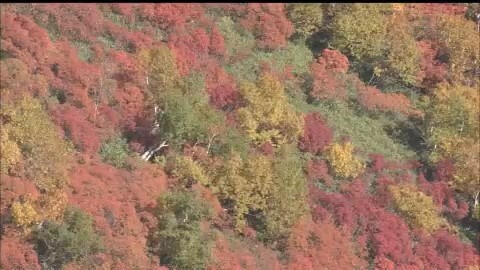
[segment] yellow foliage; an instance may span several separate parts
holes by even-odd
[[[448,16],[446,15],[441,17],[436,21],[439,39],[443,48],[449,56],[449,72],[447,73],[453,81],[459,82],[465,79],[465,72],[476,68],[478,65],[480,54],[480,49],[478,35],[475,23],[462,17],[456,16]],[[478,78],[474,77],[472,81],[478,81]]]
[[[343,144],[339,144],[335,143],[326,148],[325,157],[331,169],[336,176],[344,178],[353,178],[357,176],[361,173],[365,166],[364,164],[353,155],[354,145],[349,142]]]
[[[146,49],[139,52],[138,56],[140,63],[147,73],[148,79],[148,86],[153,101],[158,104],[163,97],[166,91],[168,91],[175,87],[176,84],[179,80],[179,75],[174,56],[168,47],[164,46],[154,48]]]
[[[392,195],[396,209],[403,215],[408,223],[412,226],[421,228],[428,232],[432,232],[439,228],[446,223],[444,219],[440,217],[436,206],[432,198],[419,191],[412,185],[404,185],[402,186],[390,186],[389,189]]]
[[[399,15],[394,17],[392,21],[389,23],[386,44],[388,52],[387,53],[386,63],[385,63],[390,76],[400,80],[406,84],[414,85],[416,82],[417,74],[420,68],[420,53],[418,49],[409,23],[403,15]]]
[[[288,14],[288,18],[294,23],[296,32],[306,36],[310,35],[319,30],[320,27],[323,21],[323,12],[321,4],[299,4],[295,3],[293,4],[288,4],[287,7]]]
[[[179,180],[183,185],[190,184],[196,182],[200,183],[205,186],[209,185],[210,183],[209,179],[204,170],[199,164],[190,157],[181,156],[176,158],[175,163],[175,167],[173,173]]]
[[[40,216],[36,208],[35,204],[27,194],[23,202],[18,201],[13,203],[11,210],[12,215],[14,223],[26,230],[27,230],[32,226],[36,224],[40,221]]]
[[[2,115],[7,117],[8,121],[4,124],[3,128],[7,131],[9,140],[15,142],[20,149],[26,163],[26,168],[27,175],[43,191],[49,191],[63,188],[67,182],[67,173],[70,166],[71,146],[60,137],[55,126],[51,121],[39,102],[32,98],[26,96],[11,104],[2,104]]]
[[[245,220],[244,215],[251,210],[264,210],[267,205],[267,198],[274,188],[274,175],[272,163],[267,157],[260,155],[252,157],[244,162],[238,154],[235,154],[225,162],[217,172],[217,176],[215,180],[215,184],[218,188],[219,192],[223,197],[234,201],[235,230],[241,231],[245,225]]]
[[[453,183],[456,189],[470,195],[475,194],[478,190],[479,176],[479,162],[478,164],[480,145],[480,127],[478,123],[480,122],[480,96],[477,89],[463,86],[454,86],[442,84],[435,91],[431,101],[429,109],[426,112],[426,120],[428,124],[427,138],[431,148],[430,161],[434,163],[446,158],[454,161],[456,167],[454,179]]]
[[[239,119],[250,138],[259,144],[269,141],[275,145],[282,144],[293,141],[300,135],[303,129],[303,117],[298,113],[294,109],[288,102],[283,87],[280,82],[271,75],[265,74],[258,80],[256,84],[249,82],[243,83],[240,90],[247,102],[247,106],[238,110]]]
[[[333,45],[341,50],[346,52],[351,55],[357,60],[370,61],[376,59],[384,54],[387,29],[387,21],[385,15],[386,11],[391,10],[390,4],[369,4],[353,4],[345,6],[345,10],[338,12],[334,19],[333,28]]]
[[[8,173],[11,168],[20,160],[21,156],[20,150],[15,142],[9,139],[8,133],[4,126],[0,131],[0,147],[1,151],[0,164],[0,172]]]
[[[38,203],[41,210],[41,215],[43,219],[48,219],[57,221],[62,219],[63,215],[68,203],[68,195],[63,191],[59,190],[55,191],[49,193],[43,194]]]

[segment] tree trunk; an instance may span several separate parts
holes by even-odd
[[[168,141],[165,141],[157,147],[156,148],[152,147],[149,148],[146,152],[142,154],[141,158],[146,161],[150,160],[150,159],[153,155],[164,147],[169,146],[165,143]]]

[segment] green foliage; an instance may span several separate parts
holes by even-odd
[[[252,33],[246,32],[240,27],[229,17],[222,17],[217,21],[217,25],[225,41],[225,45],[229,56],[234,56],[240,53],[250,52],[254,48],[255,44],[255,39]]]
[[[309,72],[309,66],[313,58],[313,54],[306,44],[304,40],[300,40],[297,42],[289,42],[287,47],[283,49],[280,49],[269,52],[255,50],[244,59],[226,66],[226,70],[231,74],[239,81],[253,81],[257,79],[260,72],[261,63],[271,63],[272,69],[281,72],[283,72],[289,65],[292,69],[292,73],[295,75],[301,75]]]
[[[186,191],[168,193],[160,197],[157,201],[157,216],[159,221],[157,231],[154,237],[156,245],[155,249],[161,263],[177,269],[205,269],[206,265],[210,258],[211,237],[201,227],[201,221],[208,219],[211,215],[210,210],[206,204]]]
[[[61,270],[62,266],[72,261],[80,261],[90,255],[94,254],[103,250],[103,246],[100,236],[96,234],[93,228],[93,222],[90,216],[75,208],[67,208],[64,217],[64,223],[58,223],[50,221],[44,222],[41,229],[36,232],[34,236],[36,243],[36,249],[40,260],[50,267]]]
[[[306,199],[307,193],[307,182],[303,170],[303,163],[297,148],[293,145],[286,145],[280,149],[274,164],[275,177],[273,186],[267,201],[267,207],[264,213],[266,234],[265,235],[266,240],[270,241],[287,237],[291,228],[308,210]]]
[[[230,127],[222,134],[218,138],[218,143],[214,145],[211,149],[212,155],[220,155],[224,157],[227,157],[234,152],[239,154],[242,158],[246,158],[248,155],[249,145],[250,143],[249,138],[238,130]]]
[[[119,167],[123,167],[125,164],[125,159],[129,156],[129,152],[127,142],[125,138],[118,137],[107,141],[102,144],[100,151],[100,155],[103,161],[114,166]]]
[[[6,120],[2,127],[8,134],[8,139],[17,144],[20,149],[26,163],[25,167],[27,175],[43,191],[50,191],[63,188],[67,182],[67,175],[70,165],[70,155],[72,150],[72,146],[66,143],[59,135],[55,126],[51,121],[39,102],[32,98],[25,96],[10,104],[2,104],[2,117]]]
[[[297,99],[290,102],[300,111],[304,113],[315,112],[319,112],[326,118],[328,125],[335,130],[335,136],[337,139],[342,136],[348,136],[353,144],[359,149],[359,158],[366,161],[368,153],[380,153],[388,159],[398,161],[415,157],[415,152],[408,147],[390,137],[385,130],[387,126],[392,124],[392,120],[386,117],[382,114],[377,118],[373,118],[365,114],[360,114],[342,102],[332,104],[322,103],[311,105]]]
[[[289,19],[294,23],[296,32],[302,35],[308,36],[318,31],[322,24],[323,20],[323,12],[321,4],[287,4],[287,14]]]
[[[78,56],[82,61],[88,62],[92,59],[93,55],[93,53],[88,42],[78,41],[76,41],[72,42],[75,47],[76,47]]]
[[[165,97],[164,113],[159,116],[159,122],[161,127],[162,137],[175,147],[179,147],[185,142],[204,142],[208,141],[211,129],[215,126],[220,125],[222,118],[219,112],[207,104],[196,103],[195,100],[183,95],[176,93],[172,93]]]

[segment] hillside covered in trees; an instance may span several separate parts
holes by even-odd
[[[159,269],[213,270],[258,269],[310,270],[317,269],[440,270],[480,270],[479,240],[480,212],[480,105],[479,90],[480,32],[477,23],[479,4],[152,4],[55,4],[0,4],[1,176],[1,269]]]

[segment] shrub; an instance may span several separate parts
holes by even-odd
[[[432,198],[419,191],[413,186],[404,185],[406,186],[390,186],[389,188],[394,200],[395,207],[405,218],[410,225],[414,227],[418,227],[424,229],[428,232],[432,232],[439,228],[442,224],[444,220],[439,217],[439,214],[435,204]]]
[[[100,155],[103,161],[116,167],[123,167],[125,164],[125,160],[129,154],[128,145],[126,139],[122,138],[115,138],[105,142],[102,146],[100,150]]]
[[[94,231],[92,226],[93,222],[90,216],[78,209],[74,208],[67,208],[64,215],[64,223],[59,223],[50,221],[46,221],[40,230],[36,232],[35,238],[36,242],[36,249],[39,256],[39,260],[48,266],[58,270],[65,264],[72,261],[79,261],[90,255],[100,252],[103,248],[100,238]]]
[[[159,198],[158,197],[157,216],[159,221],[157,230],[154,239],[156,252],[160,259],[161,264],[167,265],[175,269],[205,269],[207,263],[209,259],[210,247],[210,238],[201,228],[200,224],[204,219],[208,219],[211,215],[210,210],[205,203],[197,199],[189,193],[184,191],[167,193]]]
[[[349,142],[342,144],[338,144],[336,143],[328,147],[326,151],[325,156],[331,169],[336,176],[344,178],[354,178],[360,174],[364,167],[364,164],[356,158],[353,154],[354,146]]]

